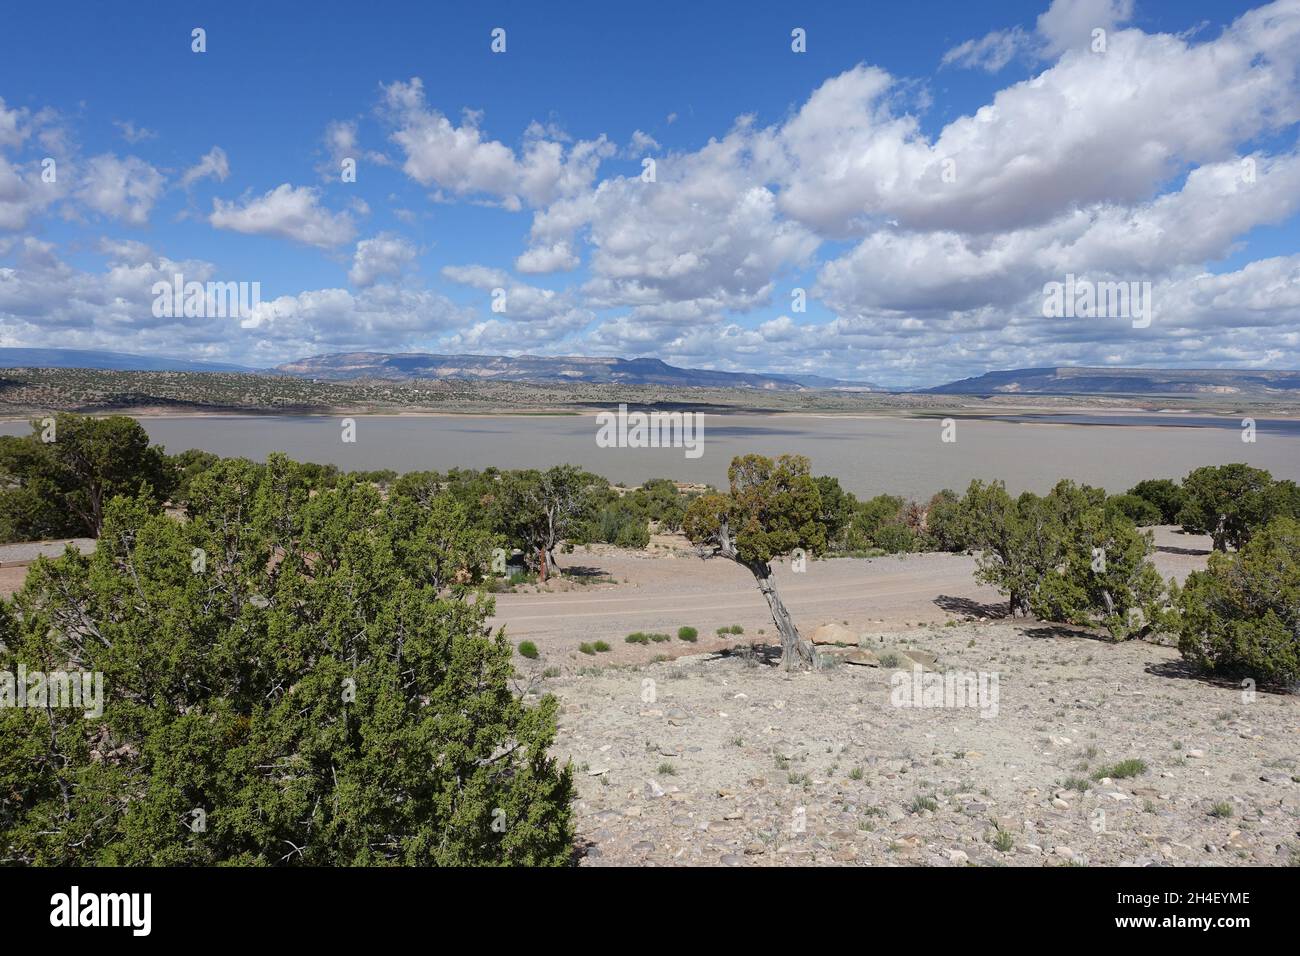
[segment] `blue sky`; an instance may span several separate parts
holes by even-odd
[[[312,353],[360,349],[641,355],[714,368],[813,372],[898,385],[928,384],[1005,367],[1063,364],[1297,367],[1300,348],[1300,261],[1297,238],[1300,5],[1280,3],[1075,0],[987,4],[920,1],[896,4],[566,4],[554,13],[536,4],[318,3],[146,3],[12,7],[0,43],[0,344],[102,348],[269,365]],[[1115,316],[1063,321],[1043,317],[1043,284],[1066,276],[1151,285],[1156,316],[1147,328]],[[261,283],[257,321],[153,315],[153,282],[178,272],[193,280]],[[357,159],[357,182],[340,181],[342,157]],[[506,29],[506,53],[490,51],[493,28]],[[192,28],[206,30],[207,52],[191,51]],[[806,30],[807,52],[791,51],[793,28]],[[53,158],[58,182],[41,181],[42,161]],[[644,158],[656,161],[656,182],[641,182]],[[492,312],[492,289],[504,289],[505,311]],[[795,310],[792,290],[805,290],[806,311]]]

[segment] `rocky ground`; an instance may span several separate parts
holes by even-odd
[[[578,794],[575,806],[583,865],[701,865],[762,866],[797,864],[896,865],[1295,865],[1300,859],[1300,699],[1207,682],[1187,673],[1175,648],[1140,642],[1114,644],[1080,631],[1039,624],[955,623],[897,633],[863,633],[863,646],[885,667],[838,663],[817,672],[790,674],[765,662],[761,653],[705,653],[652,663],[563,669],[525,662],[533,693],[554,692],[563,704],[556,754],[573,760]],[[997,707],[895,707],[892,674],[916,663],[929,673],[961,671],[998,675]]]

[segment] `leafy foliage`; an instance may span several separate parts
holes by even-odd
[[[1274,482],[1269,472],[1238,463],[1229,465],[1204,467],[1193,470],[1183,482],[1185,502],[1177,518],[1187,532],[1210,534],[1215,550],[1239,549],[1248,541],[1253,530],[1280,514],[1295,516],[1296,501],[1295,486],[1290,482]]]
[[[1300,680],[1300,522],[1287,516],[1275,519],[1254,535],[1236,555],[1211,554],[1208,570],[1192,573],[1175,596],[1180,652],[1206,671],[1225,675],[1251,677],[1261,684],[1292,685]]]
[[[0,526],[0,540],[8,541],[84,535],[98,537],[109,501],[116,495],[145,498],[157,511],[176,485],[177,475],[160,447],[150,446],[147,434],[138,422],[125,416],[93,417],[59,413],[50,427],[40,421],[32,421],[33,433],[25,437],[0,437]]]
[[[152,498],[118,499],[108,506],[97,552],[37,562],[4,621],[0,670],[70,668],[102,672],[106,688],[103,716],[87,720],[79,710],[12,708],[0,709],[0,860],[63,865],[306,865],[561,864],[569,858],[571,774],[547,755],[556,729],[556,701],[549,696],[529,708],[510,690],[512,645],[486,627],[493,603],[482,593],[472,602],[447,569],[476,567],[484,539],[456,501],[408,514],[410,503],[385,503],[374,487],[346,478],[312,495],[301,467],[274,455],[266,465],[225,460],[192,478],[186,523],[157,514]],[[450,548],[438,571],[418,568],[437,546]],[[195,809],[206,815],[202,831],[192,829]]]

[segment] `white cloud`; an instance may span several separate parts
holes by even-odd
[[[480,130],[481,114],[466,110],[459,127],[426,103],[421,79],[415,78],[405,83],[399,81],[384,87],[384,111],[395,128],[390,138],[405,152],[404,173],[423,185],[440,187],[461,196],[488,195],[510,209],[520,209],[524,202],[537,207],[590,186],[600,161],[614,151],[604,137],[568,146],[549,137],[551,132],[534,123],[526,133],[520,155],[499,141],[486,139]]]
[[[942,58],[941,65],[955,65],[966,68],[979,68],[991,73],[998,72],[1030,46],[1030,38],[1020,27],[992,32],[977,40],[968,40],[947,51]]]
[[[0,148],[12,148],[21,146],[29,133],[22,125],[27,116],[27,110],[20,108],[10,109],[6,107],[4,99],[0,96]]]
[[[275,236],[323,248],[329,248],[350,241],[355,233],[354,219],[347,213],[333,213],[320,206],[318,190],[308,187],[295,187],[284,183],[260,197],[249,199],[242,204],[214,199],[210,222],[215,228],[231,230],[247,234]]]
[[[213,146],[211,150],[201,158],[198,163],[186,170],[181,179],[182,186],[188,188],[201,179],[210,177],[223,183],[228,177],[230,172],[228,158],[224,150],[218,146]]]
[[[1036,26],[1045,43],[1045,53],[1049,56],[1059,55],[1069,50],[1090,49],[1094,30],[1101,29],[1109,32],[1132,18],[1134,0],[1054,0],[1048,10],[1038,17]]]
[[[415,259],[418,250],[405,238],[389,233],[384,233],[357,243],[353,264],[349,272],[349,280],[355,288],[373,285],[382,277],[400,277],[404,269]]]
[[[114,120],[114,124],[119,130],[123,139],[128,143],[133,145],[145,141],[157,138],[157,132],[143,127],[138,127],[131,121],[120,121]]]
[[[163,191],[164,179],[161,173],[148,163],[134,156],[119,158],[112,154],[103,154],[91,158],[79,176],[80,184],[76,194],[82,203],[94,211],[133,225],[143,225],[147,223],[153,206]]]
[[[527,250],[515,259],[515,267],[519,272],[527,274],[538,274],[562,271],[570,271],[577,268],[580,263],[579,257],[574,253],[570,242],[562,240],[548,245],[536,246]]]

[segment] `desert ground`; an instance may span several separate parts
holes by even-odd
[[[721,559],[701,560],[678,537],[661,536],[646,553],[593,545],[560,557],[569,577],[496,595],[494,623],[515,643],[534,642],[538,658],[516,657],[519,690],[533,697],[553,692],[562,704],[554,755],[574,764],[579,864],[608,865],[1296,865],[1300,859],[1300,698],[1199,678],[1185,666],[1175,648],[1141,640],[1118,644],[1084,629],[1005,619],[1001,596],[973,580],[974,558],[943,553],[809,562],[801,574],[784,562],[776,571],[782,595],[803,632],[824,641],[821,670],[790,673],[777,666],[772,622],[748,572]],[[1209,540],[1160,527],[1154,561],[1163,576],[1180,579],[1205,564]],[[61,553],[66,541],[0,547],[0,593],[16,590],[36,553]],[[919,675],[964,675],[982,692],[964,700],[905,696]],[[630,632],[665,633],[670,639],[643,645],[624,642]],[[700,632],[694,643],[675,636],[684,624]],[[610,650],[587,655],[579,647],[605,641]],[[718,636],[716,629],[735,625],[744,633]]]
[[[747,572],[733,565],[691,557],[663,539],[658,557],[600,549],[574,552],[566,563],[618,582],[498,595],[496,620],[515,641],[532,640],[541,652],[536,660],[519,659],[522,685],[529,694],[555,693],[563,706],[555,754],[575,765],[580,862],[584,865],[1246,865],[1300,864],[1300,698],[1201,679],[1184,666],[1176,648],[1140,641],[1118,644],[1084,629],[1003,620],[1000,596],[972,580],[973,558],[938,554],[810,562],[804,574],[778,570],[783,595],[802,628],[860,644],[855,665],[847,648],[828,648],[824,670],[790,674],[776,667],[771,622]],[[895,674],[910,687],[917,667],[924,673],[984,675],[986,695],[970,706],[900,707]],[[1155,561],[1163,576],[1181,579],[1205,563],[1209,540],[1161,528]],[[699,629],[699,642],[624,643],[627,632],[675,632],[684,623]],[[606,640],[611,651],[587,656],[578,644]],[[716,636],[715,628],[742,624],[744,635]]]

